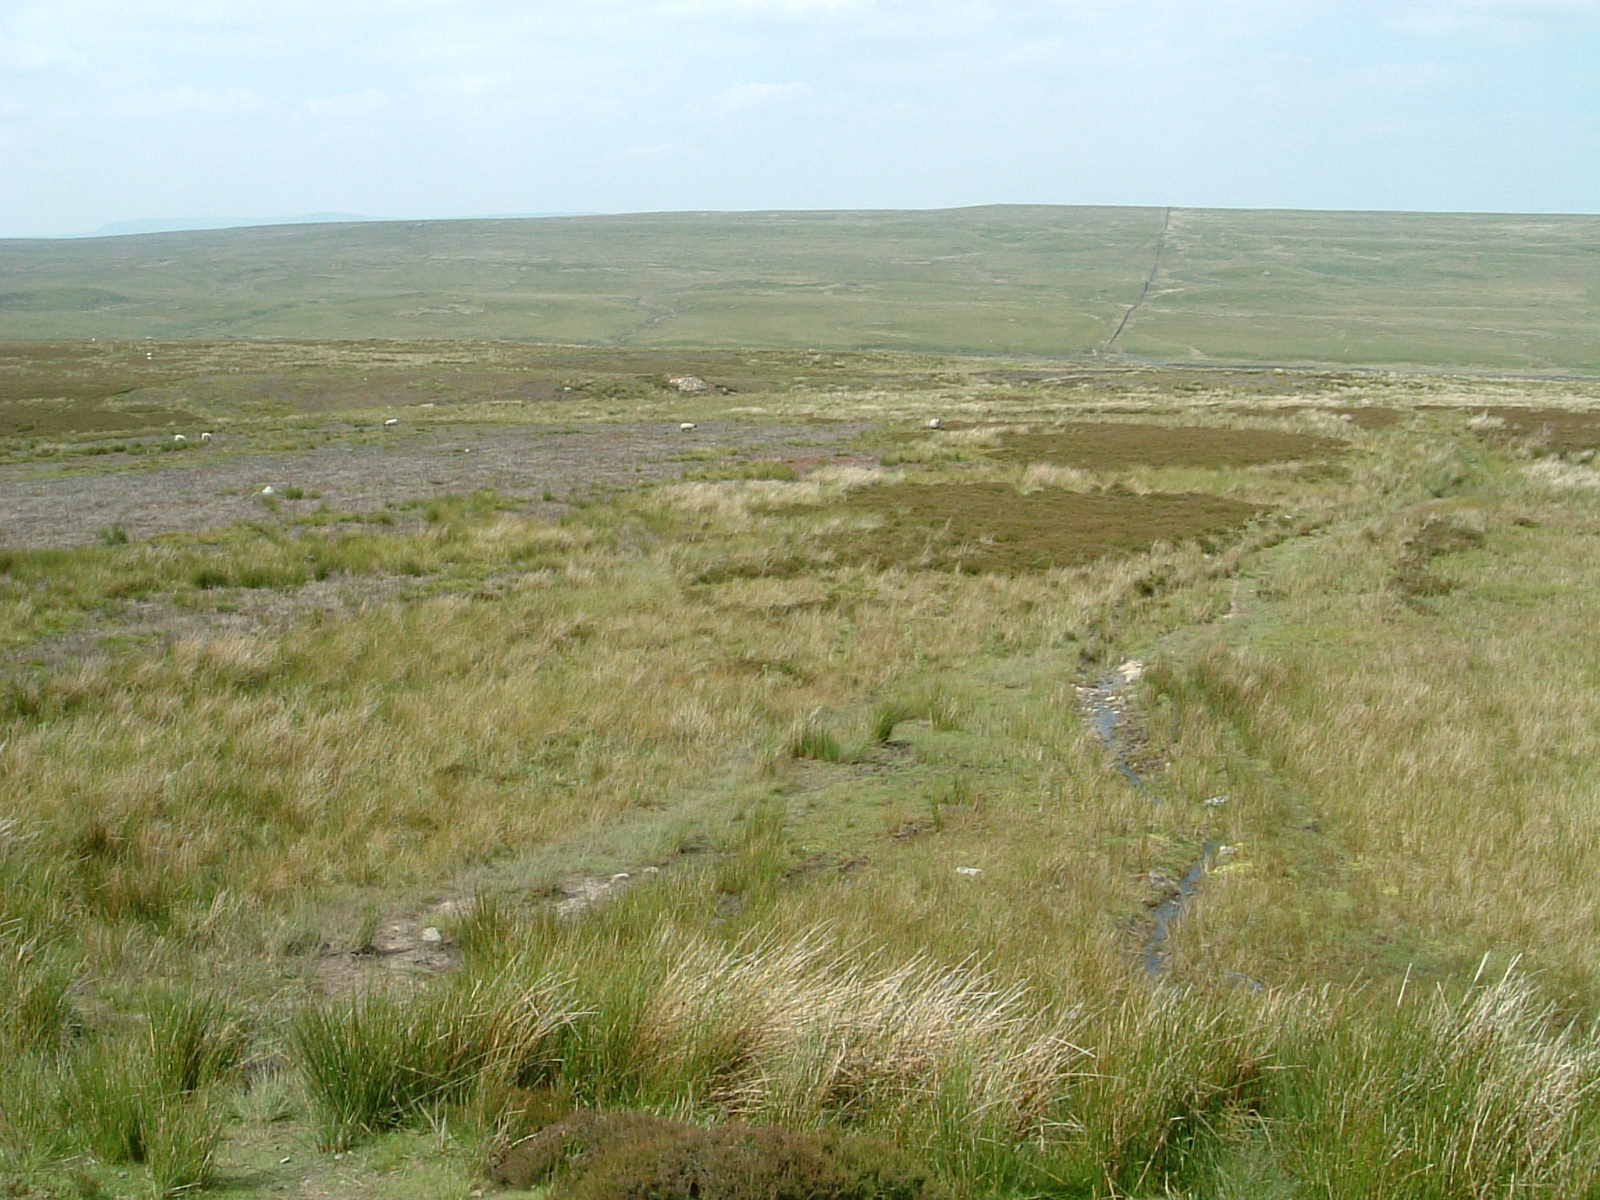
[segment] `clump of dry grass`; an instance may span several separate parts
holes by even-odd
[[[1541,457],[1527,464],[1521,469],[1529,483],[1540,489],[1557,492],[1579,490],[1592,490],[1600,486],[1600,468],[1591,465],[1571,462],[1555,457]]]
[[[649,507],[715,519],[735,529],[749,529],[762,514],[780,509],[814,507],[838,501],[853,490],[883,482],[887,473],[878,468],[839,464],[820,467],[800,480],[723,480],[664,485],[652,490],[642,503]]]

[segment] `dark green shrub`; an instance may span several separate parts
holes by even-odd
[[[565,1174],[570,1181],[560,1193],[570,1200],[934,1200],[944,1194],[929,1174],[883,1143],[852,1137],[832,1130],[797,1132],[766,1126],[727,1124],[711,1130],[638,1112],[607,1113],[575,1112],[507,1149],[492,1166],[492,1179],[511,1186],[529,1187]]]

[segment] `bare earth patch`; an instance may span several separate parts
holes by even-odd
[[[93,543],[107,529],[118,525],[134,540],[177,531],[198,531],[246,521],[284,523],[323,504],[336,511],[370,512],[400,501],[490,489],[537,504],[547,495],[562,503],[641,483],[679,477],[691,467],[693,451],[712,451],[736,457],[769,457],[798,448],[825,447],[857,435],[865,426],[849,422],[802,426],[706,422],[688,433],[670,425],[600,425],[555,429],[527,426],[406,427],[377,442],[335,442],[309,450],[257,454],[203,450],[165,455],[159,469],[95,470],[43,478],[30,464],[0,467],[0,546],[61,546]],[[316,494],[314,500],[280,502],[277,512],[265,507],[257,496],[268,485],[280,496],[290,487]]]

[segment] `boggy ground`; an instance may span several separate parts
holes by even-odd
[[[1596,848],[1589,781],[1600,768],[1592,609],[1600,472],[1474,430],[1469,419],[1522,384],[1366,380],[1361,395],[1291,376],[1312,413],[1244,416],[1215,378],[1198,391],[1128,388],[1123,437],[1165,427],[1341,436],[1338,456],[1217,466],[1170,460],[1059,466],[999,454],[1006,429],[1048,435],[1089,419],[1072,389],[969,382],[993,363],[938,370],[871,361],[855,388],[678,398],[655,390],[582,420],[682,445],[674,416],[714,431],[663,478],[548,515],[512,497],[421,497],[395,521],[309,521],[4,552],[5,626],[62,638],[145,604],[194,615],[167,635],[38,657],[0,679],[0,1049],[0,1177],[13,1195],[175,1194],[208,1185],[243,1197],[466,1197],[485,1188],[519,1088],[551,1087],[581,1109],[884,1137],[963,1197],[1158,1197],[1583,1195],[1600,1171]],[[909,492],[931,499],[906,545],[967,521],[978,544],[1037,512],[1039,538],[1093,500],[1239,505],[1258,516],[1083,561],[948,570],[907,551],[864,562],[844,554]],[[344,421],[345,440],[263,453],[338,452],[374,464],[439,431],[382,430],[368,410],[240,419],[227,437],[310,439]],[[90,456],[7,442],[32,471],[180,478],[201,452]],[[1104,745],[1079,698],[1133,658],[1146,667],[1116,698],[1138,744]],[[820,447],[759,437],[821,420],[858,423],[864,432]],[[1521,396],[1533,407],[1588,408],[1600,394],[1567,385]],[[1403,420],[1366,429],[1322,409],[1389,402]],[[1161,907],[1175,880],[1207,863],[1181,912]],[[448,425],[517,425],[466,404]],[[528,444],[559,435],[522,413]],[[926,430],[934,412],[972,429]]]

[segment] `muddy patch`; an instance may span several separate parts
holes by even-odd
[[[895,484],[861,489],[845,500],[844,510],[871,517],[871,527],[836,537],[829,546],[838,560],[880,566],[904,565],[972,574],[1019,574],[1073,566],[1142,550],[1159,541],[1178,542],[1199,539],[1207,544],[1264,512],[1261,507],[1225,498],[1193,494],[1080,493],[1048,488],[1025,495],[1005,484]]]
[[[1146,938],[1142,960],[1147,975],[1154,980],[1160,980],[1167,972],[1172,931],[1191,904],[1198,888],[1222,848],[1216,842],[1207,840],[1202,846],[1199,854],[1176,882],[1160,875],[1152,877],[1151,882],[1159,894],[1152,902],[1152,925]]]
[[[1347,443],[1335,438],[1273,430],[1237,429],[1197,426],[1165,426],[1139,423],[1083,422],[1045,432],[1004,434],[994,454],[1005,461],[1058,465],[1082,469],[1111,470],[1141,466],[1162,467],[1219,468],[1327,458],[1344,451]]]

